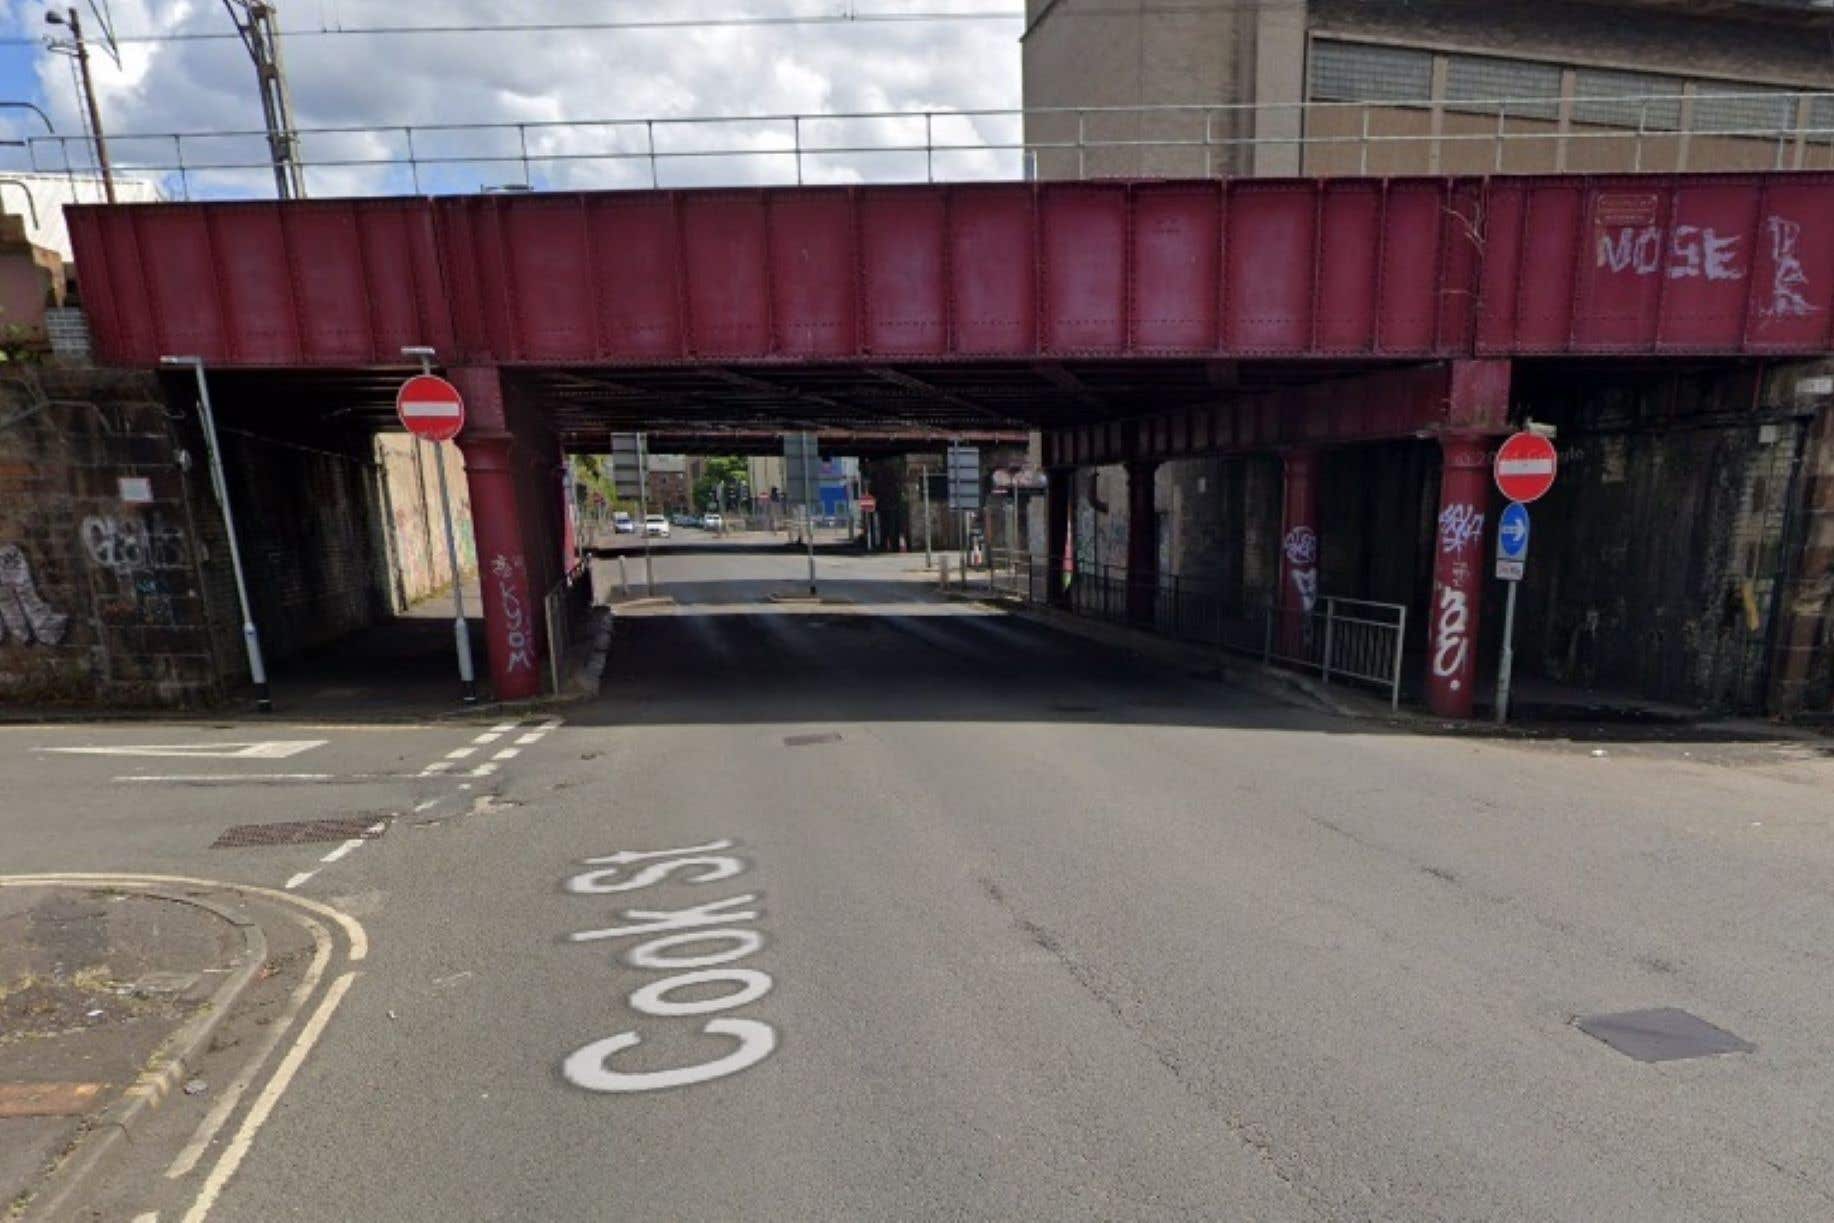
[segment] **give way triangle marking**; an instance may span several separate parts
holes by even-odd
[[[304,740],[152,745],[123,745],[35,748],[40,752],[118,756],[243,759],[275,760],[294,756],[327,743],[325,739]]]

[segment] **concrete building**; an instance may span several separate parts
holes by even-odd
[[[1828,53],[1834,6],[1814,0],[1550,0],[1544,3],[1475,3],[1468,0],[1197,0],[1170,6],[1151,0],[1029,0],[1023,47],[1025,107],[1073,109],[1027,116],[1027,136],[1039,177],[1369,174],[1793,169],[1834,167],[1834,62]]]

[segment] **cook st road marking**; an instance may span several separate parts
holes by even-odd
[[[623,962],[630,967],[673,974],[638,986],[627,997],[633,1011],[653,1019],[692,1018],[736,1009],[764,998],[775,985],[769,974],[756,968],[727,966],[762,949],[764,934],[736,923],[757,921],[756,894],[747,893],[679,909],[625,909],[618,917],[625,924],[572,933],[572,941],[584,942],[654,935],[628,948]],[[623,1071],[612,1067],[613,1057],[642,1043],[643,1035],[634,1028],[586,1044],[563,1059],[562,1074],[570,1082],[589,1091],[613,1093],[646,1092],[713,1081],[753,1066],[773,1054],[778,1039],[774,1027],[758,1019],[719,1017],[701,1023],[700,1032],[737,1042],[729,1052],[700,1062],[654,1071]],[[589,896],[627,893],[671,882],[696,886],[731,879],[748,869],[748,860],[721,852],[735,847],[729,838],[701,845],[660,851],[625,851],[585,860],[586,865],[602,868],[575,875],[564,885],[570,893]],[[709,985],[737,987],[708,998],[697,989]],[[676,954],[676,948],[705,944],[700,954]],[[686,1001],[673,997],[679,990],[697,990]]]

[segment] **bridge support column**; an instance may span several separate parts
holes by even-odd
[[[1155,482],[1158,460],[1131,460],[1126,465],[1128,494],[1127,547],[1127,612],[1129,622],[1150,627],[1154,622],[1158,596],[1158,538],[1155,499]]]
[[[1074,492],[1074,469],[1052,468],[1047,471],[1047,581],[1044,597],[1049,606],[1067,607],[1070,601],[1067,581],[1073,565],[1071,551],[1071,508]]]
[[[1478,637],[1484,578],[1485,541],[1491,496],[1489,441],[1484,434],[1459,433],[1440,436],[1443,463],[1440,502],[1435,538],[1434,581],[1428,613],[1427,703],[1434,715],[1464,718],[1472,716],[1475,700]]]
[[[1279,581],[1276,598],[1280,652],[1290,658],[1309,658],[1307,647],[1313,609],[1317,600],[1319,547],[1318,474],[1319,452],[1315,447],[1300,447],[1282,451],[1284,488]]]
[[[454,367],[448,374],[467,402],[467,428],[457,441],[465,457],[479,571],[490,678],[498,700],[524,700],[540,695],[546,646],[543,605],[550,565],[544,558],[559,553],[552,545],[542,548],[536,510],[542,502],[552,503],[551,462],[531,453],[510,429],[500,372],[494,367]]]

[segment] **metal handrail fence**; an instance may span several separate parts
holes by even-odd
[[[1076,615],[1153,630],[1166,636],[1319,673],[1323,682],[1355,681],[1387,690],[1392,708],[1398,708],[1407,628],[1407,608],[1403,604],[1329,596],[1319,598],[1310,609],[1263,600],[1243,600],[1226,591],[1221,581],[1172,573],[1137,579],[1116,567],[1083,565],[1071,575],[1063,592],[1065,605]],[[1051,604],[1050,567],[1029,552],[995,549],[985,579],[989,593],[1039,605]]]
[[[595,602],[589,560],[582,559],[570,567],[544,598],[544,611],[547,631],[549,671],[553,694],[560,695],[563,685],[562,668],[573,649],[590,629],[592,608]]]
[[[1676,92],[1562,98],[1560,120],[1547,118],[1547,97],[1450,98],[982,109],[615,118],[526,122],[341,125],[298,128],[303,167],[323,172],[311,183],[314,195],[372,194],[388,186],[361,172],[405,171],[399,187],[415,194],[460,188],[441,180],[454,168],[517,172],[520,181],[482,185],[487,189],[673,186],[856,181],[864,160],[881,159],[867,177],[884,182],[1034,178],[1040,156],[1073,162],[1073,178],[1102,176],[1102,150],[1201,150],[1203,177],[1231,171],[1225,152],[1258,149],[1357,149],[1359,173],[1368,173],[1370,152],[1393,145],[1496,146],[1492,165],[1501,172],[1510,145],[1631,140],[1633,172],[1642,170],[1647,143],[1663,138],[1762,141],[1774,146],[1771,169],[1803,168],[1809,146],[1825,147],[1834,167],[1834,91],[1765,91],[1711,93],[1717,106],[1749,100],[1776,106],[1777,124],[1695,123],[1697,95]],[[265,129],[109,133],[111,157],[122,173],[172,177],[177,196],[190,199],[196,175],[208,193],[225,194],[228,174],[272,175]],[[0,167],[74,176],[95,170],[89,135],[53,132],[23,138],[26,167]],[[1376,129],[1380,114],[1398,110],[1496,117],[1492,131],[1389,132]],[[1352,116],[1350,132],[1319,131],[1320,120],[1339,113]],[[1587,110],[1637,116],[1637,123],[1573,116]],[[598,167],[602,181],[583,181],[580,167]]]

